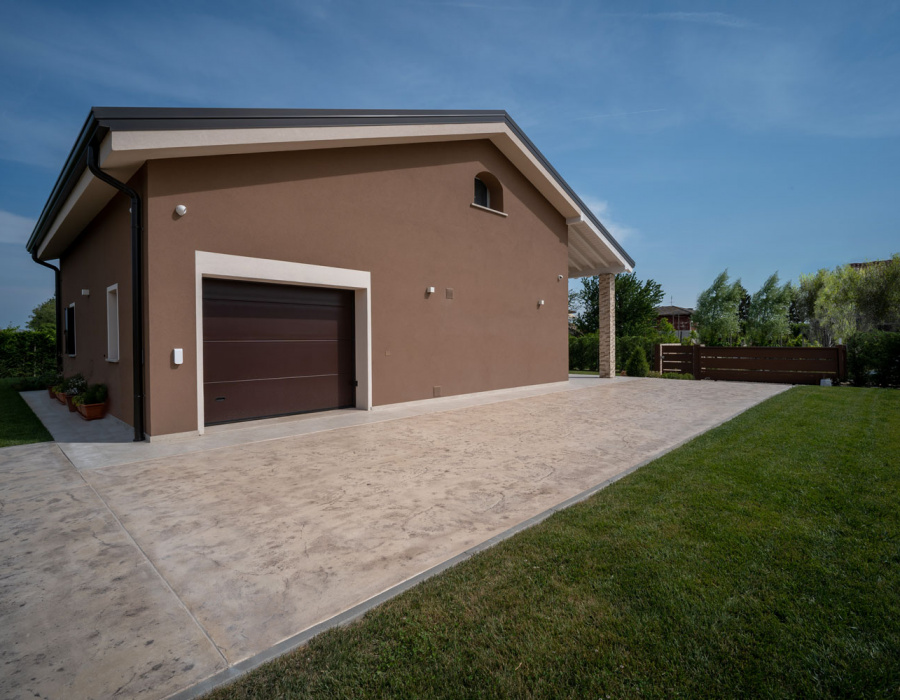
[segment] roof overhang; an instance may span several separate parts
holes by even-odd
[[[458,112],[440,111],[377,111],[166,109],[93,108],[27,244],[29,252],[36,250],[39,259],[57,259],[116,193],[93,176],[85,166],[87,146],[96,146],[100,167],[125,183],[149,160],[215,155],[321,149],[478,139],[489,139],[566,219],[569,237],[569,278],[631,270],[635,263],[630,257],[505,112],[469,111]]]

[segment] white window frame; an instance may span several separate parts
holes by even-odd
[[[65,331],[65,345],[68,346],[68,340],[70,333],[72,337],[72,343],[73,353],[66,353],[70,357],[77,357],[77,335],[73,333],[69,326],[67,313],[64,319],[65,323],[64,333]],[[75,316],[75,303],[73,302],[67,307],[73,309],[72,313],[73,321]]]
[[[106,317],[107,333],[107,345],[106,362],[119,363],[120,355],[120,336],[118,283],[106,287],[106,299],[107,313]],[[111,305],[111,299],[114,299],[114,310]]]

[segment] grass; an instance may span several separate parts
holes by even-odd
[[[50,434],[13,387],[18,380],[14,379],[0,379],[0,448],[17,445],[48,441],[53,440]]]
[[[900,682],[900,390],[803,387],[781,394],[610,486],[606,490],[389,601],[350,626],[325,633],[300,650],[272,662],[212,694],[210,698],[476,697],[899,697]]]
[[[599,376],[599,371],[583,370],[572,370],[570,369],[568,374]]]

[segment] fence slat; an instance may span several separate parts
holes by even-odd
[[[666,372],[691,373],[697,379],[709,378],[718,380],[768,382],[800,384],[817,384],[823,378],[844,380],[846,371],[846,351],[843,346],[828,348],[740,347],[734,348],[712,347],[695,345],[687,347],[676,345],[661,344],[657,346],[660,367]]]

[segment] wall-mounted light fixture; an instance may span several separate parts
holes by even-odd
[[[183,364],[183,348],[174,348],[173,351],[173,364],[178,365]]]
[[[558,280],[561,281],[564,279],[564,276],[561,274],[558,275]]]
[[[545,303],[546,302],[542,299],[538,301],[538,306],[543,306]]]
[[[87,297],[91,296],[90,295],[90,290],[88,289],[82,289],[81,291],[81,295]]]
[[[435,292],[435,287],[433,286],[429,286],[428,288],[427,286],[426,293],[429,294],[434,294]]]
[[[184,204],[180,204],[175,207],[175,212],[179,217],[184,216],[187,212],[187,208]]]

